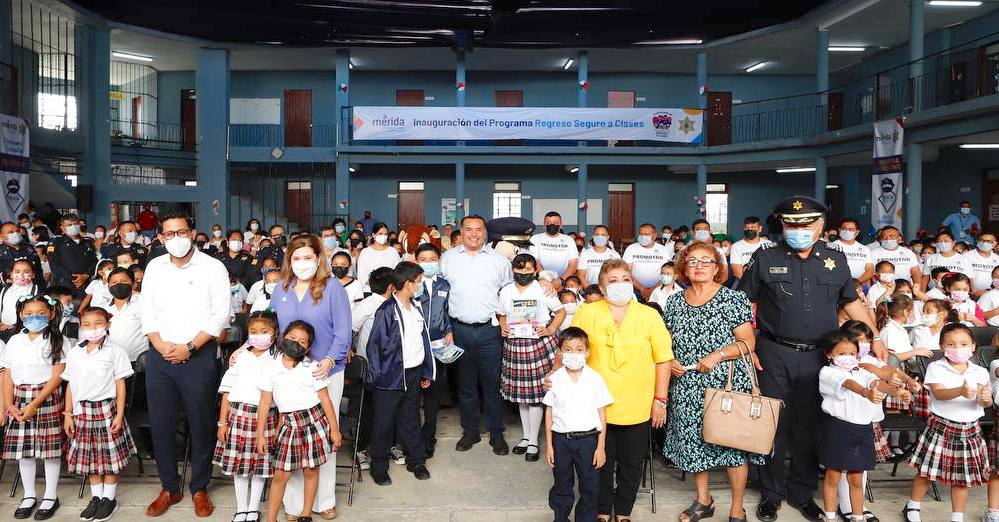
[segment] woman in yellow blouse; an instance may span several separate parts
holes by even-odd
[[[586,363],[603,377],[615,402],[606,408],[607,432],[605,438],[606,462],[602,469],[598,507],[598,520],[609,521],[613,512],[618,522],[629,520],[643,471],[643,460],[649,448],[650,427],[659,428],[665,424],[671,362],[673,358],[671,338],[660,315],[654,309],[635,301],[631,273],[623,260],[609,260],[603,264],[597,280],[606,299],[581,306],[576,312],[572,325],[583,329],[590,338],[590,354]],[[615,489],[615,467],[617,472]]]

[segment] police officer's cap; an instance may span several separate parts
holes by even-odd
[[[505,217],[490,220],[486,224],[489,242],[506,241],[519,246],[526,247],[530,245],[530,239],[534,232],[535,227],[534,223],[527,219],[515,217]]]
[[[777,204],[774,211],[784,224],[793,225],[805,225],[813,223],[818,220],[824,218],[828,211],[828,207],[816,199],[806,196],[793,196]]]

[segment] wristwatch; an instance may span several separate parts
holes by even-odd
[[[190,355],[194,355],[198,348],[193,342],[194,341],[191,341],[186,344]]]

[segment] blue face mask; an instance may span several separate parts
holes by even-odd
[[[45,329],[49,323],[49,318],[46,316],[29,316],[22,319],[22,322],[24,326],[29,332],[38,333]]]
[[[420,280],[418,290],[414,293],[413,297],[417,299],[421,298],[425,292],[425,288],[424,284]]]
[[[431,277],[435,276],[438,272],[439,268],[439,263],[433,262],[426,262],[424,263],[419,263],[420,267],[423,269],[425,277]]]
[[[784,236],[787,243],[792,249],[800,251],[809,248],[813,243],[813,231],[809,229],[784,229]]]
[[[322,237],[322,243],[324,248],[328,249],[332,249],[338,246],[337,239],[333,236]]]

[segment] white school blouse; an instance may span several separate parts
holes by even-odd
[[[845,381],[851,380],[856,382],[865,388],[878,379],[875,375],[858,367],[852,371],[847,371],[835,366],[827,365],[820,370],[819,379],[819,391],[822,397],[822,410],[828,414],[838,419],[852,424],[865,425],[885,419],[881,404],[876,404],[859,394],[844,388]]]
[[[946,388],[956,388],[964,385],[965,381],[975,384],[990,384],[989,374],[986,369],[969,362],[967,368],[963,373],[959,373],[946,359],[941,359],[928,364],[924,381],[925,385],[939,384]],[[930,411],[936,415],[955,422],[968,423],[976,421],[984,415],[984,410],[977,399],[968,399],[962,396],[949,400],[937,400],[933,392],[929,393],[930,401]]]
[[[225,372],[219,387],[219,393],[228,393],[228,402],[249,404],[255,406],[259,405],[260,393],[260,384],[267,374],[269,365],[273,364],[277,357],[265,350],[259,356],[249,349],[241,348],[234,364]]]
[[[309,409],[321,403],[317,392],[329,385],[329,379],[315,379],[312,374],[317,365],[308,359],[302,361],[292,368],[285,368],[282,356],[269,363],[258,385],[261,391],[272,392],[273,402],[281,413],[291,412]]]
[[[912,329],[910,333],[910,341],[913,349],[923,348],[938,351],[940,350],[939,341],[940,331],[934,334],[928,326],[920,325]]]
[[[51,357],[51,346],[49,337],[45,335],[38,335],[35,340],[31,340],[25,330],[15,335],[6,343],[0,356],[0,367],[9,369],[14,386],[23,385],[37,385],[46,383],[52,376],[52,368],[54,364],[60,364],[65,361],[65,357],[71,347],[69,341],[64,338],[62,346],[62,357],[53,364]]]
[[[68,381],[74,403],[74,414],[80,413],[79,403],[83,401],[100,401],[117,398],[116,380],[130,377],[134,372],[125,350],[110,339],[105,338],[103,345],[88,353],[86,340],[71,347],[66,356],[66,366],[61,379]]]
[[[893,319],[888,319],[887,323],[880,333],[883,342],[888,350],[897,353],[905,353],[913,349],[908,333],[903,326]]]

